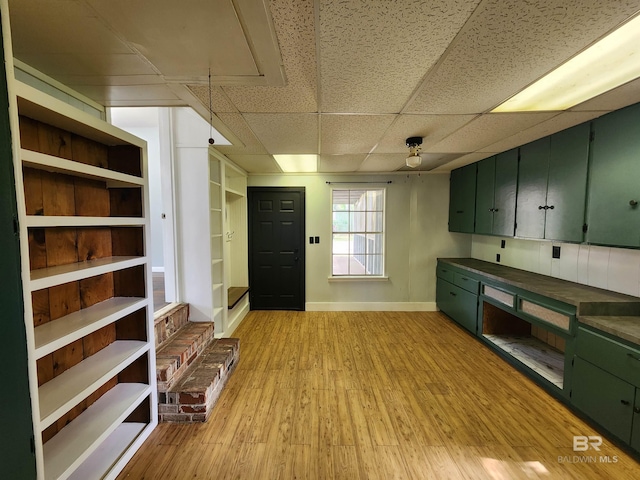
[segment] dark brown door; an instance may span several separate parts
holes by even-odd
[[[252,310],[305,310],[305,259],[304,255],[305,221],[305,191],[303,187],[248,187],[249,213],[249,270],[250,302]]]

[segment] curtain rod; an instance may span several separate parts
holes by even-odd
[[[326,181],[327,186],[328,185],[337,184],[379,184],[383,183],[386,184],[390,184],[393,182],[390,180],[386,181],[382,181],[384,182],[378,181],[365,181],[345,182],[336,182]]]

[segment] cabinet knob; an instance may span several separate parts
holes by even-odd
[[[638,205],[638,202],[635,200],[630,200],[629,203],[630,206],[634,207]]]
[[[630,405],[630,402],[627,400],[620,400],[621,404],[626,406]]]
[[[500,210],[498,208],[493,208],[495,209],[492,211],[497,212]]]
[[[549,206],[546,208],[553,210],[554,208],[554,206],[552,205],[550,206]]]
[[[458,214],[461,214],[465,212],[461,210],[459,210],[455,212]]]
[[[543,210],[545,207],[541,205],[539,205],[538,208],[539,210]]]
[[[633,411],[636,413],[640,413],[640,407],[635,407],[634,406]]]
[[[449,292],[451,296],[455,296],[453,297],[457,296],[457,294],[453,292]]]
[[[492,212],[494,211],[494,208],[489,208],[489,211]]]

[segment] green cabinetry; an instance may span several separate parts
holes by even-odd
[[[518,150],[514,149],[478,162],[476,200],[475,233],[506,236],[514,236],[518,163]]]
[[[594,136],[591,149],[590,178],[588,196],[588,225],[587,240],[591,243],[622,246],[640,247],[640,103],[611,113],[597,119],[593,123]]]
[[[453,232],[470,233],[474,232],[475,207],[476,193],[476,173],[477,167],[475,163],[452,171],[450,179],[449,225],[449,231]]]
[[[436,302],[439,309],[445,313],[459,324],[474,334],[476,334],[477,326],[478,291],[479,285],[478,281],[461,271],[448,265],[444,266],[439,264],[437,269]]]
[[[518,175],[518,184],[516,234],[519,237],[582,242],[583,234],[587,179],[590,125],[585,123],[520,147],[520,157]]]

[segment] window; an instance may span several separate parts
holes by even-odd
[[[332,189],[332,276],[384,276],[384,223],[385,189]]]

